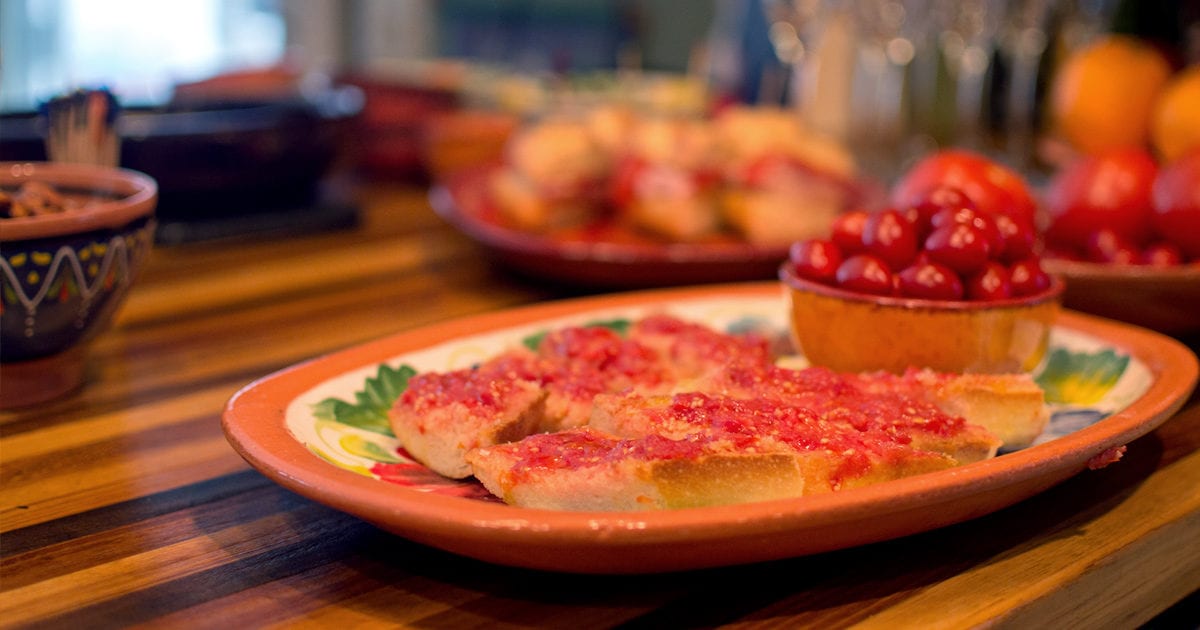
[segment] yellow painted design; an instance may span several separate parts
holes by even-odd
[[[335,466],[354,473],[369,477],[373,476],[370,470],[364,466],[347,464],[337,460],[311,445],[307,445],[308,449],[323,460]]]
[[[338,446],[351,455],[383,463],[397,463],[402,461],[397,457],[393,456],[382,446],[355,434],[347,434],[338,439]]]
[[[52,261],[53,258],[51,254],[47,252],[32,252],[32,259],[35,264],[42,265],[49,265]]]
[[[1130,359],[1128,355],[1120,354],[1109,348],[1095,353],[1075,352],[1060,348],[1053,351],[1042,374],[1036,380],[1045,392],[1047,401],[1056,403],[1082,405],[1093,405],[1104,399],[1116,385],[1128,367]]]
[[[24,265],[27,260],[27,253],[20,253],[9,258],[10,264],[15,267],[19,267]]]
[[[40,280],[40,274],[36,271],[31,271],[26,278],[27,283],[32,284],[37,284]]]

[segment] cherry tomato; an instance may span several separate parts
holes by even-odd
[[[1033,225],[1006,215],[998,215],[993,217],[996,228],[1001,236],[1002,246],[998,253],[993,251],[991,257],[1004,262],[1009,263],[1030,257],[1034,254],[1037,243],[1037,232]]]
[[[835,278],[838,286],[850,291],[875,295],[889,295],[893,293],[893,280],[891,271],[883,261],[874,256],[866,254],[858,254],[845,259],[842,264],[838,267]]]
[[[1138,247],[1122,235],[1110,229],[1104,228],[1092,233],[1089,237],[1085,249],[1086,257],[1089,261],[1113,264],[1137,264],[1141,257]]]
[[[852,210],[836,216],[831,227],[831,238],[845,256],[866,251],[863,242],[863,233],[867,219],[870,213],[865,210]]]
[[[995,221],[989,216],[972,209],[966,207],[953,210],[948,209],[937,212],[931,218],[931,226],[933,230],[952,224],[967,224],[978,230],[988,246],[988,255],[997,258],[1004,247],[1004,236],[998,228]],[[1007,217],[1007,215],[996,215],[1000,217]],[[1010,221],[1016,221],[1009,218]]]
[[[793,243],[789,249],[789,258],[796,274],[803,278],[823,283],[832,283],[835,279],[836,273],[843,260],[842,254],[838,248],[831,240],[810,239]]]
[[[1142,251],[1139,263],[1156,267],[1171,267],[1183,264],[1183,255],[1179,247],[1172,243],[1162,242],[1158,242],[1148,246]]]
[[[936,152],[924,158],[906,172],[891,190],[891,201],[896,207],[905,208],[915,206],[936,188],[949,187],[958,189],[972,201],[977,209],[986,214],[1006,214],[1035,224],[1036,203],[1023,179],[1012,170],[979,154],[965,150],[951,149]]]
[[[865,223],[862,235],[862,242],[867,252],[879,258],[892,269],[900,269],[911,263],[916,256],[918,249],[916,228],[898,210],[888,209],[870,214]]]
[[[977,212],[975,204],[960,189],[948,186],[939,186],[929,191],[917,202],[905,211],[906,215],[917,228],[919,238],[923,239],[932,229],[932,217],[939,212],[947,210],[953,211],[966,208]]]
[[[1157,166],[1152,156],[1143,149],[1122,149],[1081,158],[1056,174],[1050,182],[1045,199],[1050,222],[1046,231],[1046,241],[1083,250],[1091,234],[1100,229],[1108,228],[1137,247],[1143,244],[1151,234],[1152,224],[1151,201]]]
[[[964,293],[964,286],[958,274],[949,267],[932,262],[913,264],[896,274],[898,292],[903,296],[925,299],[942,300],[962,300]]]
[[[1152,223],[1160,237],[1178,245],[1188,259],[1200,259],[1200,150],[1196,150],[1163,167],[1152,187]]]
[[[1049,288],[1051,283],[1049,275],[1042,269],[1038,260],[1034,258],[1030,258],[1014,263],[1009,267],[1009,271],[1012,293],[1013,297],[1021,297],[1036,294]]]
[[[1006,299],[1012,296],[1012,289],[1009,271],[1004,265],[994,261],[988,261],[982,269],[967,279],[965,283],[965,295],[969,300],[990,301]]]
[[[964,223],[953,223],[936,228],[926,239],[924,244],[925,252],[932,261],[942,264],[963,275],[970,275],[982,268],[989,258],[989,245],[983,233],[972,225]]]

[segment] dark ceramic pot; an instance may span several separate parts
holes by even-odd
[[[146,262],[153,241],[158,184],[146,174],[128,170],[76,164],[0,162],[0,189],[11,193],[30,180],[50,185],[75,207],[65,212],[32,217],[0,219],[0,383],[0,408],[43,402],[79,385],[83,376],[83,346],[109,325]]]

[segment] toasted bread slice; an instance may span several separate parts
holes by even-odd
[[[719,453],[705,447],[684,445],[656,437],[625,441],[584,427],[559,433],[534,435],[516,443],[473,450],[467,456],[475,475],[488,490],[509,504],[530,508],[591,511],[642,510],[720,505],[803,495],[806,481],[797,456],[786,453]]]
[[[931,402],[948,414],[962,417],[971,423],[986,428],[999,438],[1005,451],[1027,447],[1044,431],[1049,419],[1045,406],[1045,394],[1028,373],[995,374],[947,374],[925,369],[912,369],[901,375],[881,374],[859,375],[856,380],[865,387],[883,387]]]
[[[504,369],[505,360],[477,368],[441,373],[418,374],[410,379],[406,390],[389,411],[389,421],[395,435],[409,454],[439,474],[452,478],[470,477],[471,471],[464,454],[474,448],[516,440],[545,429],[545,393],[536,381],[522,376],[519,372]],[[524,365],[529,359],[510,357],[512,364]]]
[[[519,229],[534,232],[543,232],[555,229],[575,227],[586,223],[597,215],[599,211],[594,200],[584,194],[565,194],[540,188],[520,173],[511,169],[500,169],[488,178],[488,190],[499,216],[507,223]]]
[[[530,436],[516,443],[477,449],[466,455],[477,478],[496,495],[512,505],[550,509],[595,510],[632,510],[711,506],[819,494],[949,468],[957,462],[942,454],[910,448],[886,433],[865,431],[824,421],[803,409],[779,406],[767,400],[739,400],[693,393],[654,397],[612,396],[614,425],[626,421],[650,429],[650,433],[623,439],[590,426],[570,431]]]
[[[982,415],[985,409],[944,409],[939,398],[932,398],[921,383],[879,375],[842,374],[818,366],[797,370],[775,366],[755,367],[737,367],[722,373],[708,389],[743,398],[756,397],[773,398],[786,404],[804,407],[831,421],[847,423],[860,429],[881,430],[904,436],[916,448],[944,453],[964,464],[989,458],[995,455],[1002,442],[988,429],[961,411]],[[994,398],[990,403],[999,404],[1007,402],[1003,395]],[[987,377],[980,379],[979,386],[986,387]],[[1028,413],[1041,414],[1040,406]]]
[[[591,428],[626,439],[637,439],[653,436],[685,443],[705,444],[720,452],[768,453],[773,452],[799,453],[806,458],[806,494],[835,490],[945,468],[959,463],[943,453],[914,448],[909,438],[887,426],[857,426],[841,418],[831,418],[803,406],[790,404],[771,398],[739,398],[695,392],[658,396],[602,396],[597,398]],[[830,464],[825,474],[814,475],[813,457]]]
[[[714,199],[709,195],[699,195],[694,197],[676,198],[640,198],[632,201],[622,209],[621,216],[632,225],[645,232],[673,241],[692,241],[711,236],[718,231],[720,224],[719,216]]]
[[[667,366],[655,352],[634,340],[625,339],[612,329],[602,326],[563,327],[548,333],[539,342],[535,351],[539,361],[528,377],[538,381],[547,394],[546,413],[551,420],[548,425],[556,429],[577,427],[587,423],[591,413],[592,400],[597,394],[630,390],[647,391],[665,388],[672,378]]]
[[[591,416],[592,400],[597,394],[627,390],[651,390],[664,387],[668,376],[658,354],[600,325],[557,329],[542,337],[534,351],[519,348],[502,354],[474,368],[443,373],[429,373],[415,376],[390,411],[389,418],[393,431],[408,453],[440,474],[457,479],[471,475],[464,456],[469,449],[517,440],[533,433],[557,431],[584,425]]]
[[[733,335],[719,332],[709,327],[661,313],[649,315],[635,322],[629,329],[629,339],[652,350],[657,354],[668,378],[674,381],[672,390],[684,391],[695,385],[712,380],[724,371],[736,366],[755,367],[769,365],[772,359],[768,340],[758,335]]]
[[[838,213],[844,208],[845,202],[839,198],[826,198],[826,195],[798,193],[790,190],[769,190],[737,189],[726,192],[722,198],[721,211],[723,220],[751,243],[766,246],[779,246],[810,238],[816,238],[827,234]]]

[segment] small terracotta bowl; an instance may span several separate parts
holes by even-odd
[[[83,382],[86,343],[108,326],[142,269],[154,240],[157,182],[142,173],[116,168],[78,164],[39,162],[0,162],[0,189],[11,194],[27,182],[46,183],[74,206],[69,211],[22,218],[0,218],[0,409],[23,406],[51,400],[79,386]]]
[[[797,277],[786,263],[778,271],[787,295],[792,337],[799,350],[810,363],[848,372],[885,371],[900,373],[911,367],[958,373],[1002,373],[1034,370],[1046,353],[1050,331],[1060,309],[1063,282],[1053,276],[1050,288],[1040,294],[1011,300],[984,302],[926,300],[858,294]]]

